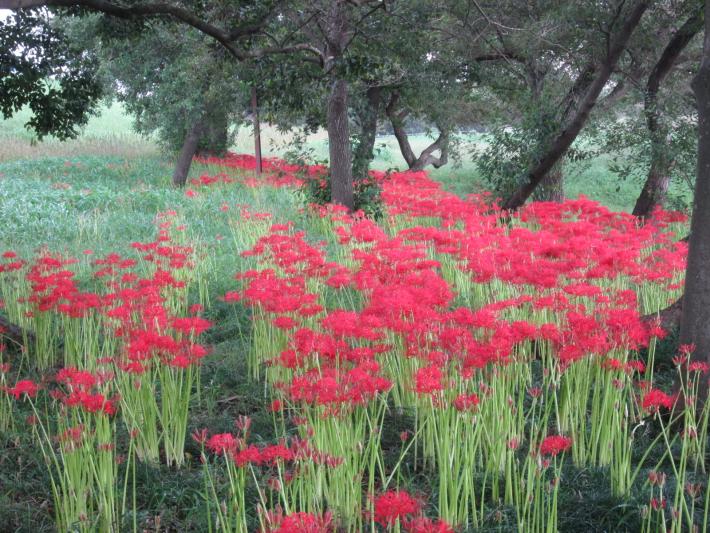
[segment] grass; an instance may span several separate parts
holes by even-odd
[[[30,111],[24,110],[9,120],[0,121],[0,163],[49,159],[28,172],[33,177],[40,175],[42,166],[48,169],[44,175],[60,181],[65,172],[57,169],[56,161],[82,162],[78,158],[89,157],[95,168],[108,168],[107,177],[121,171],[107,167],[114,164],[123,169],[130,182],[138,183],[158,179],[161,185],[168,182],[172,164],[170,154],[164,154],[153,139],[136,134],[131,128],[132,121],[120,104],[114,104],[100,108],[100,114],[92,118],[77,139],[62,143],[52,137],[38,143],[24,126]],[[573,198],[583,194],[617,211],[631,211],[642,185],[637,179],[621,179],[609,171],[610,157],[602,155],[585,161],[567,163],[565,170],[565,191],[567,196]],[[459,157],[439,169],[429,169],[430,174],[442,183],[447,189],[460,195],[481,192],[484,188],[481,175],[476,166],[474,149],[482,143],[481,135],[462,135],[458,147]],[[376,156],[371,167],[379,170],[404,169],[406,165],[393,135],[384,135],[377,138]],[[262,143],[265,156],[282,156],[294,138],[292,133],[285,133],[267,125],[262,127]],[[327,135],[320,131],[308,137],[307,145],[317,160],[328,160]],[[237,131],[232,150],[243,153],[253,153],[253,140],[250,127],[244,126]],[[433,139],[423,134],[410,135],[410,141],[415,152],[423,150]],[[24,176],[25,167],[0,165],[0,179],[11,175]],[[673,182],[671,195],[688,195],[687,187]],[[153,171],[158,167],[164,168],[162,172]],[[106,160],[97,162],[97,158]]]
[[[131,119],[120,104],[101,107],[99,115],[91,118],[79,137],[73,140],[62,142],[51,136],[38,143],[33,133],[24,127],[30,116],[29,110],[24,109],[11,118],[0,122],[0,162],[24,159],[34,159],[46,157],[62,157],[66,158],[91,155],[103,156],[144,157],[156,156],[159,152],[155,142],[136,133],[131,130]]]
[[[127,251],[131,241],[149,241],[155,236],[154,219],[159,212],[175,207],[189,225],[192,239],[203,244],[213,263],[209,291],[214,297],[232,288],[235,260],[232,247],[224,244],[231,233],[219,208],[223,204],[251,204],[254,211],[268,210],[300,225],[306,224],[291,191],[252,189],[236,185],[202,193],[198,199],[186,199],[183,193],[169,187],[172,160],[161,153],[153,141],[130,132],[130,121],[120,107],[113,105],[92,119],[80,138],[63,144],[52,138],[37,145],[23,129],[26,114],[0,124],[0,250],[13,249],[26,256],[43,247],[69,255],[79,255],[88,247],[98,255]],[[200,406],[191,412],[190,431],[208,426],[212,432],[230,431],[238,414],[249,414],[254,421],[254,441],[269,441],[273,436],[270,416],[265,410],[262,387],[247,380],[243,357],[233,357],[248,350],[250,339],[239,332],[248,331],[249,316],[217,301],[206,317],[218,324],[207,341],[215,347],[203,370],[202,382],[205,392]],[[45,471],[26,434],[12,433],[0,439],[0,531],[33,532],[52,531],[51,502]],[[198,447],[188,442],[189,464],[181,471],[139,465],[137,475],[139,491],[139,526],[147,531],[202,531],[205,523]],[[609,494],[604,473],[588,469],[568,473],[578,490],[564,495],[561,531],[636,531],[638,512],[623,506]],[[639,186],[629,181],[619,183],[609,175],[603,157],[581,164],[570,165],[566,187],[569,197],[584,193],[616,210],[631,209]],[[432,175],[451,190],[463,195],[481,190],[481,181],[474,163],[464,154],[464,163],[432,171]],[[383,169],[404,166],[393,137],[383,137],[374,168]],[[266,127],[264,134],[267,155],[279,155],[290,138]],[[489,517],[485,531],[508,531],[514,521],[503,508]],[[391,430],[395,450],[400,427],[407,427],[406,417],[395,416],[384,426]],[[328,152],[322,133],[308,140],[320,158]],[[249,152],[251,140],[246,129],[237,137],[236,150]],[[426,487],[431,481],[421,472],[412,472],[416,484]],[[412,138],[415,149],[421,149],[428,141],[421,135]],[[196,164],[191,171],[194,176],[212,170]]]

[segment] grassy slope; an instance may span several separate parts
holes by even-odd
[[[254,440],[269,440],[272,435],[270,416],[264,410],[263,389],[245,379],[243,352],[248,348],[248,316],[216,300],[225,291],[234,288],[235,256],[221,204],[250,203],[256,211],[269,210],[304,227],[308,222],[297,211],[292,192],[285,190],[254,190],[236,186],[219,189],[190,200],[168,186],[171,166],[152,143],[129,132],[130,121],[115,106],[91,122],[82,138],[64,145],[53,141],[33,147],[22,127],[22,118],[0,123],[0,221],[0,250],[11,248],[27,254],[44,245],[53,250],[75,255],[90,247],[99,255],[114,251],[128,254],[130,241],[146,241],[154,238],[154,216],[167,208],[179,208],[195,241],[202,242],[212,262],[211,296],[215,304],[207,316],[218,324],[207,341],[214,345],[214,353],[206,359],[202,380],[204,393],[202,401],[191,413],[190,430],[208,426],[212,432],[229,431],[237,414],[249,414],[254,420]],[[52,531],[47,477],[39,457],[33,451],[26,434],[18,433],[0,439],[0,531]],[[142,466],[138,467],[139,523],[149,531],[155,531],[159,519],[162,531],[203,531],[205,511],[198,492],[202,489],[199,465],[193,462],[191,466],[180,471]],[[572,473],[577,492],[563,495],[562,531],[632,530],[637,509],[626,509],[609,496],[608,483],[601,472],[587,470]],[[618,192],[599,161],[571,174],[567,189],[572,195],[583,191],[617,209],[629,208],[637,190],[627,185]],[[461,193],[476,191],[476,173],[471,162],[459,168],[447,167],[432,173],[454,191]],[[391,148],[379,156],[375,167],[386,168],[403,164],[391,139],[384,139]],[[504,512],[491,518],[488,530],[509,531],[511,517]],[[395,439],[404,420],[388,421]],[[243,151],[248,150],[251,140],[241,137],[237,146]],[[311,141],[322,154],[326,151],[322,137]],[[424,487],[429,487],[430,480],[419,473],[413,476]],[[195,458],[199,451],[191,441],[186,450]],[[193,174],[211,170],[195,166]],[[426,141],[421,137],[414,140],[420,146]],[[267,153],[279,153],[267,144]]]

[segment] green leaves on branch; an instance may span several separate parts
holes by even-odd
[[[4,118],[9,118],[27,105],[32,111],[32,117],[25,126],[34,131],[40,139],[52,134],[61,140],[77,137],[80,127],[86,124],[102,92],[96,76],[98,66],[94,57],[85,51],[76,49],[65,39],[61,29],[46,10],[30,10],[13,13],[0,23],[0,108]]]

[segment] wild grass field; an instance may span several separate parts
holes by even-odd
[[[37,420],[54,421],[62,387],[44,375],[72,359],[93,364],[133,345],[103,312],[77,319],[43,314],[25,299],[34,289],[0,270],[0,291],[8,315],[37,330],[36,346],[27,353],[8,345],[13,378],[40,384],[35,404],[26,392],[0,397],[0,533],[66,531],[200,532],[205,531],[328,531],[336,523],[349,531],[448,532],[439,516],[463,531],[684,531],[709,524],[705,443],[667,434],[667,397],[649,393],[670,390],[679,367],[673,335],[661,341],[645,331],[638,314],[655,312],[677,293],[685,249],[666,232],[683,227],[673,219],[656,229],[645,228],[583,200],[560,212],[530,211],[530,219],[500,230],[485,207],[438,190],[435,183],[405,174],[387,192],[391,217],[375,222],[322,217],[304,208],[304,199],[294,187],[248,186],[244,170],[195,164],[191,176],[224,174],[226,179],[186,194],[170,187],[171,161],[153,142],[130,132],[130,119],[115,105],[92,120],[79,140],[34,144],[22,128],[23,116],[0,123],[0,254],[10,250],[26,261],[24,273],[42,257],[76,258],[75,262],[41,268],[69,269],[81,295],[152,286],[161,275],[160,301],[145,304],[139,291],[111,297],[141,316],[150,335],[172,335],[182,348],[210,347],[184,390],[182,361],[135,376],[156,398],[139,396],[140,388],[120,383],[119,416],[110,425],[112,466],[101,465],[91,451],[86,456],[94,471],[74,463],[79,479],[62,478],[71,459],[47,460],[37,442],[65,450],[66,432],[42,441]],[[613,210],[631,210],[639,184],[612,179],[601,158],[568,169],[567,195],[583,193]],[[474,165],[464,152],[462,163],[429,172],[447,190],[461,196],[482,190]],[[169,394],[185,392],[190,409],[185,428],[168,429],[170,416],[160,410]],[[150,401],[159,412],[159,447],[134,420],[130,408]],[[50,491],[51,484],[92,486],[86,492],[95,502],[82,511]],[[170,320],[199,316],[212,324],[202,335],[183,336],[159,321],[165,312]],[[375,169],[404,168],[393,138],[383,137]],[[264,145],[267,155],[279,156],[289,138],[266,127]],[[310,529],[282,518],[295,508],[310,511],[320,521]],[[237,451],[260,456],[236,470],[222,459]],[[322,343],[317,350],[305,350],[293,322]],[[707,433],[708,413],[683,410],[673,416],[691,417]],[[78,420],[98,433],[105,420],[94,412]],[[244,130],[233,151],[249,153],[252,141]],[[489,360],[508,347],[511,360],[499,367]],[[327,152],[323,136],[308,141],[322,157]],[[325,456],[299,455],[312,441]],[[125,283],[114,269],[130,257]],[[348,389],[352,406],[345,408],[339,389]],[[166,445],[172,430],[185,447]],[[111,481],[111,491],[100,484],[99,468]],[[568,357],[561,370],[553,346]],[[296,373],[301,387],[283,387]],[[326,510],[333,510],[335,522],[324,524]],[[289,458],[265,459],[266,451]],[[43,369],[32,357],[47,357]],[[136,461],[135,445],[145,460]]]

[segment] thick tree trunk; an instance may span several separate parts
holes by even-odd
[[[651,216],[656,206],[660,206],[665,199],[670,183],[670,166],[665,159],[656,156],[652,156],[651,165],[645,182],[642,190],[635,204],[632,214],[641,218],[647,218]]]
[[[694,358],[710,362],[710,2],[706,2],[704,47],[700,68],[691,84],[697,101],[698,121],[698,149],[697,172],[694,195],[684,293],[682,309],[680,338],[681,344],[695,344]],[[707,392],[707,374],[703,380],[703,393]]]
[[[563,202],[565,198],[564,191],[564,177],[562,169],[563,165],[559,162],[550,170],[540,184],[538,188],[535,192],[535,199],[539,201],[559,202]]]
[[[348,106],[347,102],[348,88],[347,80],[335,79],[332,85],[327,106],[327,126],[329,145],[331,191],[331,202],[343,205],[351,211],[354,207],[354,202],[350,140],[348,118]]]
[[[329,147],[329,166],[331,189],[331,202],[343,205],[350,210],[354,210],[354,199],[352,169],[352,150],[350,140],[348,116],[348,82],[339,73],[339,63],[348,41],[347,0],[331,0],[326,19],[326,61],[323,67],[330,78],[330,91],[327,103],[327,127]]]
[[[398,110],[399,98],[399,94],[394,91],[386,108],[387,115],[390,120],[394,134],[400,148],[401,153],[410,170],[419,171],[430,165],[439,168],[445,165],[448,161],[448,156],[449,134],[443,127],[439,127],[440,133],[436,140],[423,150],[419,156],[416,156],[411,146],[404,126],[404,122],[408,114],[407,110]],[[441,154],[438,157],[433,154],[437,151]]]
[[[381,91],[381,87],[369,87],[366,92],[366,100],[365,104],[359,113],[360,131],[359,141],[354,151],[353,160],[353,178],[357,180],[365,178],[369,170],[370,164],[374,158],[374,148],[376,140],[378,119],[382,101]]]
[[[647,129],[651,145],[651,161],[646,181],[633,209],[633,214],[642,218],[646,218],[650,216],[655,208],[663,204],[670,182],[670,174],[672,163],[667,152],[665,129],[662,125],[660,113],[658,107],[658,92],[661,84],[670,72],[681,53],[696,34],[700,31],[703,21],[702,5],[672,36],[650,74],[647,81],[644,108]]]
[[[204,130],[204,123],[202,118],[195,121],[189,129],[186,136],[181,150],[179,154],[173,174],[172,181],[174,186],[179,187],[184,187],[187,179],[193,158],[198,150],[198,146]]]
[[[514,210],[522,206],[547,174],[564,155],[577,137],[587,120],[602,90],[606,84],[617,62],[642,16],[649,6],[649,0],[640,0],[634,5],[624,23],[615,37],[604,61],[600,66],[594,79],[578,107],[574,116],[570,122],[557,136],[548,150],[533,167],[528,171],[526,183],[517,190],[507,199],[502,203],[502,208],[508,210]]]

